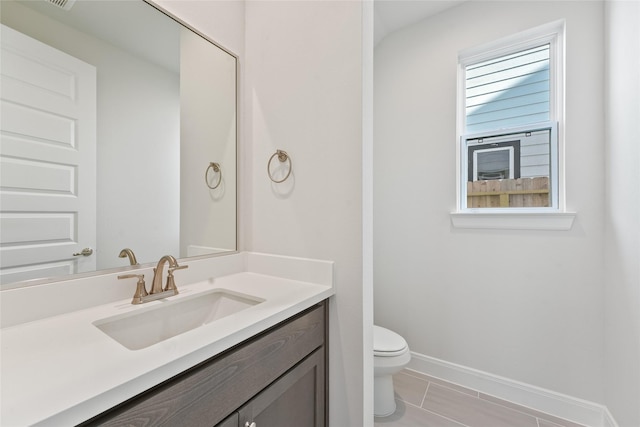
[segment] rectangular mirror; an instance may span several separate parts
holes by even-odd
[[[143,0],[2,0],[0,13],[2,25],[1,87],[0,270],[2,289],[87,273],[128,267],[129,259],[118,257],[123,248],[131,248],[140,264],[153,263],[166,253],[182,258],[237,251],[237,57]]]

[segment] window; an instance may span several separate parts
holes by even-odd
[[[485,141],[485,139],[475,139],[477,140],[468,142],[468,154],[469,168],[468,181],[471,182],[482,180],[509,179],[515,179],[520,178],[520,141],[500,142]]]
[[[558,211],[562,200],[559,170],[558,127],[562,120],[562,45],[563,23],[554,23],[478,48],[460,53],[459,59],[459,123],[460,147],[458,151],[460,164],[459,211],[509,212],[526,211]]]

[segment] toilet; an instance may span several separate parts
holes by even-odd
[[[377,417],[389,416],[395,412],[396,406],[392,376],[403,369],[409,362],[411,358],[410,352],[407,344],[404,338],[391,330],[375,325],[373,329],[374,357],[374,415]]]

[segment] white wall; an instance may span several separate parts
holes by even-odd
[[[330,426],[364,426],[363,377],[372,354],[363,354],[362,193],[362,4],[351,1],[251,1],[246,3],[246,45],[244,109],[247,115],[244,143],[248,144],[251,155],[242,171],[251,186],[251,210],[242,210],[249,232],[249,248],[255,251],[335,261],[335,284],[337,293],[330,305]],[[267,160],[277,149],[287,150],[293,161],[293,175],[282,184],[273,184],[266,175]]]
[[[336,261],[335,277],[337,293],[330,307],[330,426],[354,426],[371,424],[371,403],[363,395],[364,376],[372,364],[362,350],[371,347],[363,335],[363,325],[367,310],[363,306],[362,245],[362,4],[350,1],[327,2],[323,1],[160,1],[156,2],[239,56],[241,76],[240,187],[240,249],[330,260]],[[278,148],[291,154],[294,170],[290,179],[281,185],[272,184],[266,173],[267,160]]]
[[[605,263],[605,396],[606,404],[621,427],[640,426],[640,224],[640,121],[640,28],[640,3],[628,1],[606,1],[606,24],[608,36],[606,45],[607,61],[606,91],[607,96],[606,170]]]
[[[475,1],[466,3],[390,35],[375,49],[374,168],[374,311],[376,323],[394,329],[406,338],[412,351],[588,400],[603,403],[603,229],[604,213],[603,134],[603,2],[504,2]],[[579,212],[573,228],[567,232],[452,229],[449,214],[456,208],[456,71],[458,51],[559,19],[566,19],[566,167],[567,209]]]
[[[363,427],[367,427],[373,424],[374,401],[373,394],[374,379],[373,374],[373,356],[367,356],[368,349],[373,349],[373,278],[374,274],[373,259],[373,144],[374,127],[373,123],[374,93],[374,46],[375,40],[374,27],[375,15],[373,2],[362,2],[362,48],[363,112],[362,159],[363,171],[362,206],[362,219],[363,239],[362,243],[363,275],[362,308],[363,312],[362,343],[364,351],[363,376],[363,391],[362,395],[364,420]]]

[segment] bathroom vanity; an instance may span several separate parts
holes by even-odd
[[[87,426],[155,425],[196,426],[248,426],[255,422],[257,426],[275,426],[296,425],[312,427],[325,426],[326,342],[326,303],[323,302],[251,339],[106,412],[82,425]]]
[[[237,253],[237,230],[238,57],[148,0],[121,2],[43,2],[2,1],[3,65],[3,90],[3,104],[18,106],[3,116],[3,128],[14,136],[3,142],[3,195],[3,237],[0,306],[1,379],[0,426],[136,425],[233,426],[295,425],[316,426],[326,425],[327,301],[333,294],[333,265],[329,262],[252,253]],[[138,265],[130,244],[143,264],[168,259],[179,293],[155,280],[151,264]],[[148,295],[137,292],[143,280],[155,290]],[[116,254],[128,254],[130,266]]]
[[[252,426],[289,425],[326,426],[328,299],[333,293],[333,264],[329,262],[252,253],[240,253],[226,256],[187,261],[190,267],[175,274],[180,293],[173,297],[138,305],[130,304],[136,281],[125,284],[108,274],[38,287],[2,291],[3,327],[1,331],[3,399],[0,424],[5,425],[99,425],[116,426],[127,425]],[[199,320],[193,325],[137,341],[138,336],[187,324],[185,319],[202,312],[226,311],[219,317]],[[69,308],[68,298],[82,304],[82,292],[90,294],[94,291],[104,299],[103,304]],[[56,303],[52,288],[63,294],[58,297],[65,312],[38,314],[37,307]],[[27,301],[35,301],[33,310],[10,309]],[[135,269],[136,273],[149,274],[149,267]],[[158,318],[170,317],[157,329]],[[109,287],[118,288],[118,294],[108,294]]]

